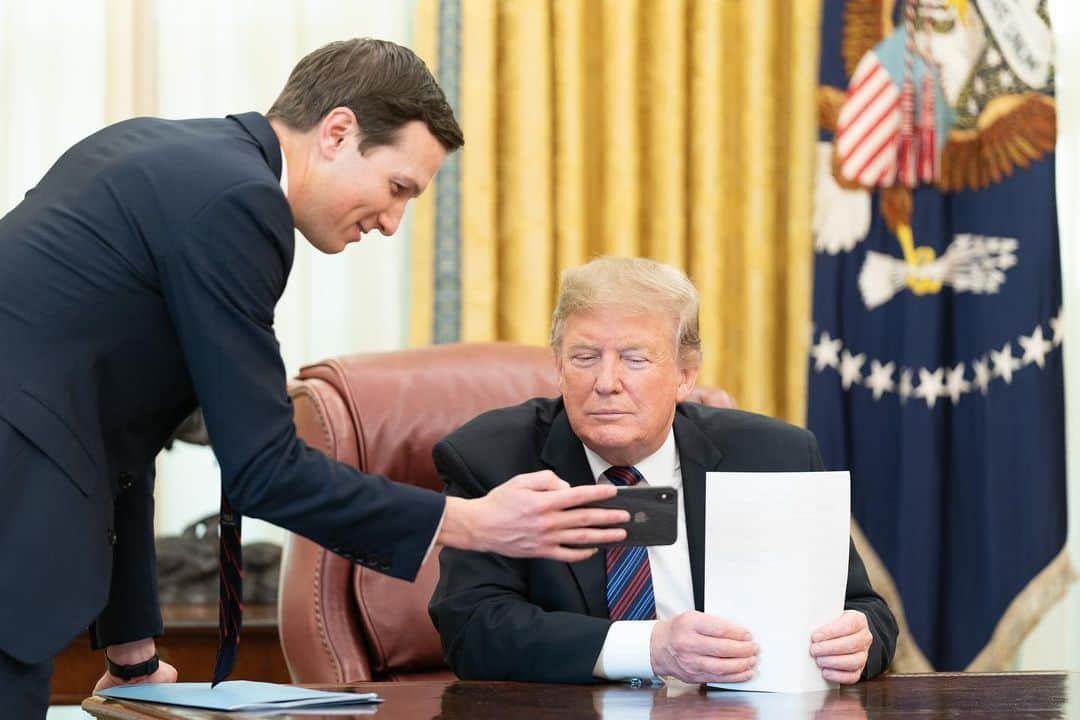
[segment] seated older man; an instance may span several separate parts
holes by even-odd
[[[447,548],[441,554],[441,578],[429,607],[450,666],[461,678],[563,682],[672,676],[685,682],[742,682],[753,676],[758,650],[750,629],[703,612],[705,482],[707,471],[803,471],[823,469],[815,439],[808,431],[759,415],[684,402],[694,385],[700,361],[697,291],[683,273],[673,267],[642,259],[602,258],[564,272],[551,337],[562,395],[483,414],[442,440],[434,449],[435,463],[453,496],[480,497],[508,478],[523,473],[553,473],[573,485],[613,482],[676,487],[684,500],[675,544],[632,553],[601,552],[577,563],[519,559]],[[888,666],[895,648],[897,625],[885,602],[872,590],[862,561],[851,545],[844,614],[807,637],[808,648],[828,682],[849,683],[876,676]],[[626,572],[644,576],[644,583],[619,583]]]

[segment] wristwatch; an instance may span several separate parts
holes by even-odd
[[[159,657],[157,653],[147,660],[140,663],[128,665],[117,664],[111,660],[106,651],[105,656],[108,672],[115,677],[125,681],[149,675],[153,673],[158,669],[159,663]]]

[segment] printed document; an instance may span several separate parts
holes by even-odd
[[[733,690],[801,693],[830,689],[810,653],[810,636],[815,629],[838,618],[843,612],[849,551],[850,483],[849,472],[747,473],[707,473],[704,602],[705,612],[746,627],[760,647],[755,677],[747,682],[712,685]]]

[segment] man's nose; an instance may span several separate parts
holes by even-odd
[[[597,392],[604,394],[617,393],[621,387],[620,364],[618,357],[612,357],[604,356],[598,365],[595,385]]]
[[[381,233],[385,236],[390,236],[394,234],[399,226],[406,207],[407,201],[393,204],[385,211],[378,216],[378,226]]]

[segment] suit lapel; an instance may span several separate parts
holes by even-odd
[[[595,483],[585,455],[582,443],[572,431],[567,416],[560,403],[541,453],[541,461],[561,478],[573,486],[588,485]],[[596,617],[607,617],[605,553],[599,552],[586,560],[569,565],[583,596],[590,615]]]
[[[704,611],[704,557],[706,472],[717,470],[723,455],[698,425],[681,412],[677,410],[674,422],[674,432],[680,460],[683,488],[684,509],[695,607],[698,611]]]

